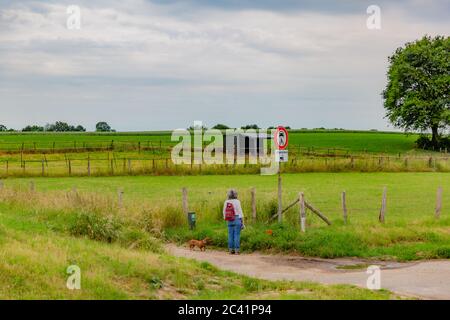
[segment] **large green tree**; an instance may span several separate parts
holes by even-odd
[[[388,79],[387,88],[383,91],[384,105],[387,112],[387,116],[392,124],[407,131],[416,130],[432,133],[432,146],[438,146],[441,131],[450,125],[450,104],[449,100],[450,80],[450,38],[442,36],[431,37],[425,36],[421,39],[407,44],[403,47],[398,48],[389,59],[390,66],[387,75]]]

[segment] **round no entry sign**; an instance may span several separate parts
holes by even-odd
[[[286,150],[286,149],[288,145],[288,132],[286,128],[282,126],[279,126],[276,130],[274,136],[274,142],[277,150]]]

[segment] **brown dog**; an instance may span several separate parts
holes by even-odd
[[[189,241],[188,244],[191,250],[194,250],[196,246],[197,247],[202,251],[204,251],[206,250],[206,246],[210,241],[210,240],[208,237],[202,240],[194,240],[194,239]]]

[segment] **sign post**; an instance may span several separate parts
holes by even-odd
[[[287,148],[289,140],[289,135],[287,130],[285,127],[279,126],[276,130],[274,135],[275,151],[275,161],[278,162],[278,213],[277,211],[278,217],[278,222],[281,223],[282,221],[282,188],[281,167],[281,163],[288,161],[288,152]]]

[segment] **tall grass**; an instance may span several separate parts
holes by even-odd
[[[156,156],[146,159],[129,157],[122,155],[122,159],[113,154],[99,158],[99,154],[89,158],[86,153],[83,157],[61,159],[57,158],[39,159],[35,157],[27,160],[7,159],[0,161],[0,178],[13,177],[37,177],[41,176],[52,177],[83,176],[110,176],[157,175],[176,176],[201,175],[226,175],[259,174],[263,165],[259,164],[213,165],[174,165],[170,159],[166,158],[161,159]],[[409,157],[375,156],[342,157],[326,156],[311,156],[297,157],[293,156],[292,160],[282,165],[282,171],[288,173],[325,172],[450,172],[450,157],[414,156]]]
[[[227,229],[222,217],[222,200],[202,201],[192,204],[190,209],[198,213],[198,227],[192,231],[187,227],[187,220],[179,204],[168,202],[133,201],[120,205],[117,200],[110,196],[73,190],[68,192],[59,191],[41,192],[8,187],[0,190],[0,203],[17,208],[32,209],[33,214],[27,218],[33,220],[48,221],[52,228],[72,235],[110,243],[116,242],[127,247],[150,249],[156,251],[160,249],[156,238],[174,241],[181,244],[192,238],[200,239],[207,236],[211,238],[214,246],[227,248]],[[384,226],[375,221],[360,221],[344,225],[341,221],[332,219],[333,226],[326,226],[309,212],[307,219],[307,233],[303,234],[299,232],[297,209],[292,209],[285,214],[284,224],[279,224],[269,219],[276,211],[277,203],[271,198],[258,202],[258,217],[256,221],[246,218],[247,229],[242,233],[242,249],[247,251],[262,250],[296,252],[304,255],[330,258],[347,256],[370,257],[389,259],[411,260],[429,258],[450,258],[450,217],[442,217],[439,221],[432,218],[414,218],[391,221]],[[244,207],[249,207],[248,198],[243,198],[242,203]]]
[[[17,188],[8,188],[2,187],[0,191],[0,203],[17,209],[20,215],[21,209],[32,210],[33,214],[27,218],[31,220],[48,221],[49,226],[53,229],[73,235],[109,243],[116,242],[128,247],[141,248],[157,252],[161,251],[160,243],[155,236],[155,232],[147,232],[147,225],[142,217],[144,213],[148,212],[148,208],[131,207],[127,209],[121,208],[117,202],[110,197],[93,193],[82,193],[75,190],[67,192],[59,191],[47,193]],[[172,222],[166,215],[157,215],[161,218],[162,223],[156,223],[157,216],[152,216],[153,224],[164,228]]]

